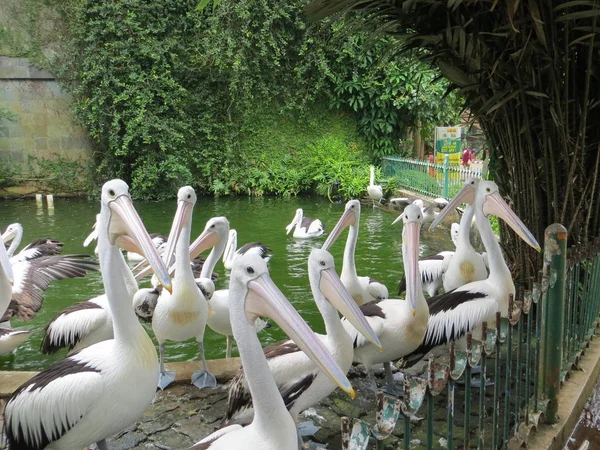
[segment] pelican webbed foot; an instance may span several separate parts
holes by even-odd
[[[171,384],[175,379],[176,372],[172,371],[165,371],[159,373],[159,380],[158,387],[162,390],[163,390]]]
[[[193,373],[191,379],[191,383],[195,386],[200,389],[207,388],[215,388],[218,384],[216,378],[213,374],[206,370],[198,370]]]

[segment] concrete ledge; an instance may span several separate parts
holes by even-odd
[[[530,437],[527,448],[537,450],[562,450],[578,423],[585,404],[592,393],[597,380],[600,375],[600,339],[595,339],[590,342],[589,347],[579,362],[579,370],[572,371],[569,379],[565,382],[560,391],[558,415],[560,419],[559,423],[551,425],[541,424],[536,433]]]
[[[0,373],[0,398],[7,398],[20,386],[38,373],[37,372],[19,371],[5,371]],[[220,383],[224,383],[230,380],[241,366],[241,362],[240,358],[225,359],[207,360],[207,364],[210,372],[214,374]],[[185,383],[189,383],[193,372],[201,369],[201,362],[180,362],[178,363],[170,363],[166,364],[166,369],[176,371],[176,382]]]

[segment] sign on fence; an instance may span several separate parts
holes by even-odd
[[[460,164],[461,150],[461,127],[435,127],[435,140],[436,162],[439,164],[443,164],[444,160],[444,155],[448,154],[450,159],[449,161],[451,165],[456,165]]]

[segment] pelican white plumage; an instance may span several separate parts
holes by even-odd
[[[0,243],[0,313],[4,312],[12,295],[12,287],[14,280],[12,269],[4,244]],[[14,330],[10,328],[0,327],[0,356],[10,353],[29,338],[31,333],[29,330]]]
[[[338,315],[338,310],[369,341],[377,347],[381,347],[378,339],[356,303],[348,293],[335,271],[334,260],[329,252],[319,249],[313,249],[309,257],[308,264],[309,277],[312,294],[325,323],[326,334],[316,336],[328,350],[344,373],[348,372],[352,364],[353,356],[353,338],[346,332]],[[336,384],[312,362],[310,358],[292,341],[288,339],[270,345],[264,349],[264,354],[268,362],[270,371],[292,417],[296,421],[299,413],[320,401],[336,389]],[[222,424],[251,422],[253,415],[252,400],[243,367],[237,373],[230,384],[228,402],[228,409]]]
[[[286,228],[286,235],[294,228],[293,237],[296,238],[312,238],[320,236],[324,233],[324,226],[320,219],[312,219],[303,215],[303,209],[298,208],[293,220]]]
[[[175,267],[173,282],[173,293],[163,290],[158,299],[152,319],[152,327],[159,345],[160,365],[160,377],[158,386],[162,389],[166,388],[175,378],[175,372],[165,370],[164,363],[165,344],[166,340],[172,340],[180,342],[193,338],[197,341],[202,363],[202,370],[196,371],[192,374],[192,382],[197,388],[216,387],[216,378],[208,371],[204,353],[204,334],[208,316],[208,303],[196,284],[190,262],[190,238],[193,208],[196,202],[196,194],[191,186],[186,186],[179,189],[178,196],[178,206],[167,242],[167,248],[165,252],[165,261],[169,262],[176,250]],[[214,230],[217,225],[213,224],[201,234],[197,240],[201,250],[218,244],[218,237]],[[213,256],[211,252],[210,258],[220,259],[221,254]]]
[[[419,259],[419,270],[421,281],[423,291],[427,293],[429,297],[436,296],[443,286],[444,264],[454,253],[453,251],[444,251]],[[399,296],[406,290],[406,278],[404,277],[400,280],[398,294]]]
[[[252,252],[256,253],[267,262],[269,261],[272,255],[270,254],[271,250],[269,247],[259,242],[253,242],[247,243],[238,249],[237,248],[237,231],[234,229],[230,229],[226,247],[225,248],[223,256],[223,265],[226,270],[231,270],[234,258],[242,254]]]
[[[337,364],[324,346],[269,277],[267,265],[257,254],[246,254],[239,257],[234,261],[230,281],[230,313],[235,338],[238,343],[240,353],[254,407],[254,419],[249,426],[233,425],[217,431],[193,446],[190,450],[243,450],[250,449],[273,450],[297,450],[298,443],[295,423],[288,411],[272,376],[254,327],[254,320],[260,316],[265,316],[274,320],[321,370],[330,376],[339,387],[354,397],[354,392],[343,371]]]
[[[415,204],[421,208],[423,216],[424,224],[433,222],[440,212],[448,205],[449,201],[441,197],[439,197],[432,200],[428,206],[425,206],[425,200],[418,198],[394,198],[390,200],[390,203],[394,209],[401,210],[406,206],[410,204]]]
[[[388,289],[380,282],[369,277],[358,277],[355,262],[355,252],[358,236],[361,206],[359,200],[351,200],[346,203],[345,211],[321,248],[328,251],[346,227],[350,227],[344,251],[341,279],[343,284],[359,306],[372,301],[377,300],[385,299],[389,297]]]
[[[459,226],[455,252],[444,261],[444,269],[443,286],[446,293],[459,287],[472,282],[486,279],[488,275],[486,264],[482,255],[475,251],[470,241],[470,231],[475,213],[475,205],[470,201],[468,206],[464,212]],[[480,180],[477,178],[470,178],[465,182],[476,190]],[[445,215],[440,214],[436,220],[431,224],[431,228],[435,227]],[[470,198],[467,200],[475,200]]]
[[[373,201],[373,207],[375,207],[376,203],[381,203],[381,199],[383,198],[383,190],[381,185],[375,185],[375,167],[371,165],[370,170],[370,180],[369,185],[367,188],[367,192],[369,196]]]
[[[84,277],[88,271],[97,270],[97,263],[88,259],[88,255],[75,254],[69,255],[60,255],[64,243],[48,238],[41,238],[31,243],[18,253],[9,259],[14,279],[11,297],[0,299],[0,327],[11,328],[10,319],[14,317],[23,320],[28,320],[34,317],[42,306],[45,293],[52,281],[69,278]],[[22,235],[22,226],[18,224],[11,224],[2,236],[2,242],[13,241],[6,254],[13,254],[20,242]]]
[[[407,282],[405,300],[391,299],[364,304],[361,309],[382,345],[383,352],[359,334],[354,325],[342,319],[343,326],[353,339],[354,345],[354,361],[361,363],[367,368],[372,388],[376,391],[376,385],[372,370],[373,365],[382,363],[386,366],[388,386],[393,387],[393,381],[389,362],[400,358],[412,352],[419,347],[425,335],[429,317],[429,309],[422,291],[418,269],[419,245],[419,235],[423,219],[421,209],[415,205],[408,205],[402,214],[393,223],[403,220],[402,241],[402,255]]]
[[[223,253],[222,244],[227,242],[226,248],[229,253],[227,260],[232,264],[235,259],[240,256],[246,254],[255,254],[259,256],[267,262],[271,259],[270,248],[258,242],[247,243],[241,247],[236,252],[237,240],[237,234],[236,230],[229,230],[229,223],[221,221],[221,223],[215,231],[217,233],[219,245],[214,247],[209,257],[204,264],[198,282],[202,289],[213,292],[208,302],[209,306],[208,320],[207,324],[213,331],[226,337],[226,359],[231,357],[233,331],[232,329],[229,310],[229,289],[223,289],[215,291],[213,282],[208,278],[212,272],[221,253]],[[269,325],[263,320],[258,318],[255,323],[256,331],[259,332]],[[207,226],[220,222],[208,221]],[[226,242],[224,238],[229,235]]]
[[[503,220],[529,245],[539,251],[541,250],[535,238],[523,223],[502,198],[495,183],[481,180],[478,185],[467,183],[441,214],[446,214],[465,200],[475,204],[476,223],[489,258],[489,274],[486,279],[466,284],[442,295],[428,299],[430,318],[425,337],[421,345],[405,359],[405,366],[410,366],[431,352],[436,353],[446,351],[445,346],[452,340],[458,340],[458,346],[464,346],[464,337],[468,331],[472,331],[474,339],[481,339],[481,325],[483,321],[494,322],[497,310],[504,317],[508,316],[509,295],[515,295],[515,287],[509,270],[503,258],[500,246],[492,230],[488,216],[495,215]]]
[[[97,442],[100,449],[107,449],[105,439],[134,423],[150,404],[154,396],[158,377],[158,361],[154,345],[134,315],[123,276],[126,263],[115,242],[117,236],[127,233],[136,240],[166,289],[171,289],[170,281],[166,270],[131,202],[126,184],[120,180],[113,180],[103,184],[101,200],[101,221],[99,225],[99,253],[102,277],[113,314],[115,339],[102,342],[89,347],[76,354],[56,363],[48,369],[34,376],[15,391],[6,404],[4,425],[9,448],[78,450]]]

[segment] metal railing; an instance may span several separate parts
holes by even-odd
[[[544,264],[538,280],[531,280],[528,286],[518,288],[516,299],[510,298],[508,317],[502,317],[498,311],[494,324],[483,323],[482,341],[477,341],[467,334],[466,351],[460,351],[450,344],[449,354],[445,361],[430,361],[424,377],[405,377],[404,398],[400,399],[378,393],[376,420],[373,426],[361,420],[342,419],[342,449],[347,450],[365,450],[374,439],[377,450],[384,448],[384,441],[396,430],[395,435],[402,433],[403,444],[396,447],[407,450],[414,447],[413,439],[430,449],[444,447],[448,449],[517,449],[526,441],[530,432],[540,422],[553,423],[557,421],[558,397],[561,383],[576,366],[582,353],[598,329],[600,312],[600,242],[598,238],[587,248],[570,250],[567,258],[567,232],[561,224],[554,224],[545,229]],[[482,369],[479,386],[472,386],[472,369],[478,366]],[[421,423],[412,423],[417,413],[425,415]]]
[[[395,177],[399,186],[424,195],[435,198],[437,197],[452,198],[462,188],[464,181],[470,177],[482,178],[482,171],[471,170],[462,166],[451,165],[447,154],[444,163],[440,164],[406,158],[388,157],[384,157],[381,164],[383,174],[387,177]]]

